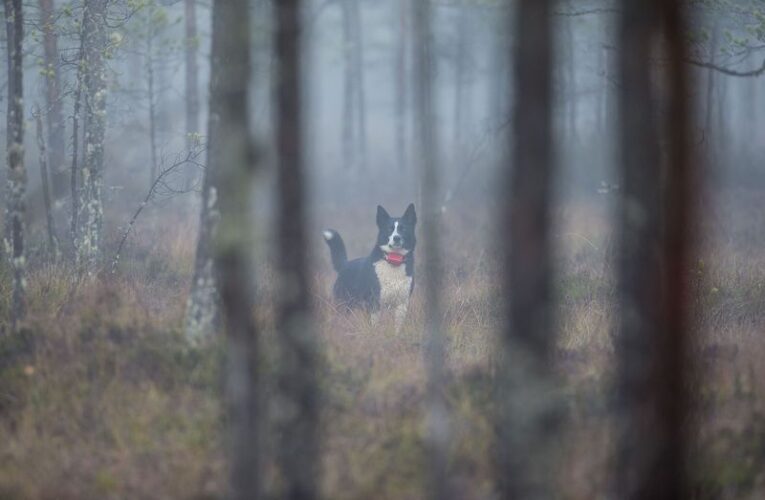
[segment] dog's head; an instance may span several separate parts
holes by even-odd
[[[376,219],[379,232],[378,233],[377,245],[384,253],[396,253],[401,255],[405,255],[413,251],[416,243],[415,233],[416,217],[414,204],[410,204],[407,208],[403,216],[397,218],[391,217],[385,209],[381,206],[377,206],[377,215]]]

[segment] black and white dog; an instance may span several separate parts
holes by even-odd
[[[378,228],[378,235],[376,243],[369,256],[348,261],[344,243],[337,231],[329,229],[324,231],[324,237],[330,249],[333,266],[338,276],[333,288],[334,297],[337,302],[350,308],[358,307],[371,311],[373,324],[377,322],[380,312],[390,310],[395,313],[396,328],[400,329],[407,311],[408,302],[414,286],[414,261],[416,213],[414,205],[410,204],[401,218],[392,218],[383,207],[378,206],[376,220]]]

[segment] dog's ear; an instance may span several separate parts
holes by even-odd
[[[416,224],[417,218],[414,205],[413,203],[410,203],[405,212],[402,218],[408,222],[413,225]]]
[[[390,220],[390,216],[386,210],[382,206],[378,205],[377,208],[377,214],[376,219],[378,227],[382,228],[386,226]]]

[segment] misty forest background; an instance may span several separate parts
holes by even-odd
[[[649,1],[543,0],[4,0],[0,105],[8,110],[2,123],[4,232],[0,274],[0,499],[153,498],[632,498],[756,499],[765,496],[765,226],[765,3],[758,0]],[[331,226],[344,236],[351,258],[368,254],[374,242],[376,204],[399,216],[412,200],[419,210],[418,280],[405,326],[372,325],[367,314],[340,312],[329,296],[334,276],[320,230]]]

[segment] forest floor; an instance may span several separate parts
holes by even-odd
[[[76,283],[68,266],[45,264],[33,258],[28,281],[29,317],[22,335],[11,336],[5,323],[0,338],[0,499],[222,498],[226,482],[222,370],[224,344],[219,336],[201,345],[192,345],[182,337],[182,320],[193,262],[196,217],[149,211],[139,224],[115,275]],[[694,261],[694,345],[692,474],[696,499],[765,497],[765,240],[765,192],[738,190],[722,193],[703,208],[699,256]],[[316,225],[314,289],[321,356],[319,383],[321,394],[321,487],[326,499],[416,499],[424,497],[423,403],[425,382],[421,346],[422,309],[416,289],[407,325],[397,333],[390,321],[374,328],[366,316],[337,314],[328,298],[333,277],[326,248]],[[614,279],[611,261],[614,245],[606,197],[564,203],[556,212],[556,293],[559,303],[559,333],[555,357],[566,422],[559,443],[559,470],[550,472],[562,499],[604,499],[613,449],[614,419],[608,407],[613,377]],[[491,388],[498,317],[498,286],[489,238],[499,233],[484,209],[456,203],[445,215],[442,241],[445,254],[444,333],[448,341],[448,402],[451,415],[451,480],[458,499],[493,499],[492,464]],[[351,208],[319,204],[312,213],[313,222],[327,221],[345,237],[351,257],[369,252],[374,236],[374,207],[360,202]],[[268,284],[273,278],[267,265],[259,270],[264,350],[271,353],[274,340],[268,312]],[[8,318],[10,279],[5,268],[0,269],[0,318]],[[273,359],[263,359],[264,374],[273,370]],[[266,433],[265,450],[274,445],[274,433]],[[389,210],[394,215],[406,206],[403,199]],[[275,483],[271,462],[267,464],[268,477]],[[115,231],[107,244],[114,245],[119,237]]]

